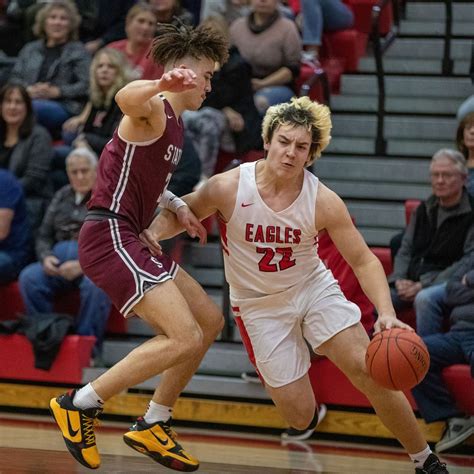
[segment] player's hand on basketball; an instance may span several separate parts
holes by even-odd
[[[190,237],[194,238],[198,237],[201,245],[205,244],[207,240],[207,232],[205,228],[191,210],[188,206],[180,206],[176,212],[176,216],[179,222],[185,229],[190,236]]]
[[[196,77],[197,77],[194,71],[190,69],[184,68],[175,68],[163,74],[159,81],[160,91],[176,92],[180,92],[191,89],[195,88],[197,86]]]
[[[162,255],[162,248],[159,242],[159,238],[151,229],[146,229],[139,234],[139,238],[144,245],[149,249],[150,253],[154,256],[158,256]]]
[[[374,335],[382,331],[394,328],[399,328],[414,331],[412,327],[404,323],[397,318],[393,315],[388,315],[380,314],[377,320],[374,325]]]

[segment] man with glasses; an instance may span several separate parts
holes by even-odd
[[[474,199],[469,196],[465,188],[467,173],[466,160],[460,152],[448,149],[441,149],[434,154],[431,161],[430,170],[432,193],[414,212],[402,240],[401,246],[394,259],[394,271],[389,277],[393,305],[397,312],[415,305],[417,315],[417,332],[422,336],[438,330],[440,322],[428,315],[432,312],[429,308],[433,301],[439,301],[438,293],[444,293],[444,284],[456,270],[459,260],[474,248]]]

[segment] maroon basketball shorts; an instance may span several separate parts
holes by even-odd
[[[130,313],[146,292],[158,284],[174,278],[178,271],[179,267],[168,255],[152,256],[149,250],[140,240],[134,229],[126,220],[109,218],[101,220],[86,220],[82,226],[79,238],[79,260],[84,274],[88,277],[109,296],[112,302],[124,316],[130,315]]]

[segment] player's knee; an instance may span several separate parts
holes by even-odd
[[[204,339],[202,330],[197,326],[191,330],[185,332],[181,338],[177,341],[178,343],[179,349],[183,357],[191,357],[202,350],[203,346],[203,339]]]

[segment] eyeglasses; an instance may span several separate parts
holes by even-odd
[[[430,173],[431,179],[436,179],[441,178],[444,180],[450,180],[459,175],[461,173],[453,172],[432,172]]]

